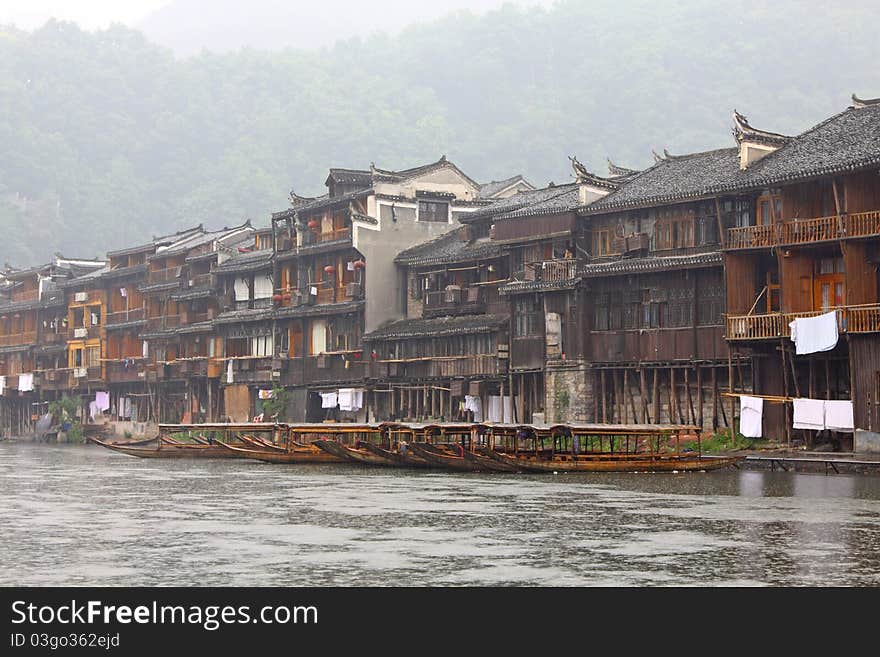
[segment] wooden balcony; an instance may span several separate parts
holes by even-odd
[[[425,292],[423,311],[423,317],[430,317],[453,314],[476,313],[485,312],[485,290],[478,287],[454,288],[441,291]]]
[[[325,232],[315,232],[311,233],[312,237],[309,243],[312,244],[318,244],[349,239],[351,234],[350,228],[348,227],[341,228]]]
[[[546,282],[561,282],[570,280],[576,278],[577,274],[577,261],[574,259],[565,259],[561,260],[541,261],[526,264],[524,270],[524,276],[526,280],[530,280]]]
[[[160,331],[179,327],[181,323],[181,315],[165,315],[163,316],[147,318],[147,331]]]
[[[789,323],[797,318],[813,317],[835,310],[837,315],[839,333],[865,333],[880,332],[880,304],[840,307],[827,310],[756,315],[727,316],[726,321],[726,340],[754,340],[777,339],[790,336]]]
[[[85,327],[74,327],[68,329],[67,337],[68,341],[76,340],[95,339],[101,337],[101,328],[100,324],[95,326]]]
[[[112,325],[141,320],[145,319],[145,309],[142,307],[108,313],[105,320],[107,325]]]
[[[32,344],[36,342],[36,331],[29,331],[20,333],[4,335],[0,335],[0,346],[7,346]]]
[[[144,380],[145,362],[142,358],[119,361],[111,361],[106,363],[106,369],[107,379],[109,383],[117,383],[136,382]]]
[[[178,266],[163,269],[153,270],[149,270],[147,278],[148,284],[154,284],[168,282],[180,278],[182,268]]]
[[[880,210],[867,212],[803,219],[795,219],[773,224],[733,228],[728,229],[726,248],[731,250],[761,248],[815,243],[880,235]]]
[[[494,354],[475,354],[471,355],[424,357],[413,359],[377,361],[369,363],[368,378],[383,380],[396,378],[401,379],[415,379],[481,376],[489,376],[502,374],[506,372],[506,364]]]

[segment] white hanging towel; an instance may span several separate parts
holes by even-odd
[[[763,399],[749,396],[742,395],[740,398],[740,433],[745,437],[754,438],[758,438],[762,437],[762,425]]]
[[[325,393],[320,393],[322,400],[322,408],[335,408],[337,405],[337,400],[338,396],[336,391]]]
[[[109,392],[104,391],[96,392],[95,402],[97,407],[99,411],[105,411],[109,410],[110,406],[110,397]]]
[[[4,392],[6,385],[6,376],[0,376],[0,394],[1,396]]]
[[[227,361],[226,382],[229,383],[234,383],[233,363],[232,359]]]
[[[483,422],[483,417],[482,406],[480,397],[476,396],[466,395],[464,401],[464,411],[472,411],[474,414],[474,422]]]
[[[838,343],[838,327],[836,310],[815,317],[797,318],[789,324],[791,332],[791,340],[795,343],[796,353],[799,355],[832,350]]]
[[[512,396],[505,396],[503,399],[503,422],[508,424],[513,423],[513,400]]]
[[[793,419],[793,428],[797,429],[820,430],[825,430],[825,402],[822,400],[804,399],[793,399],[794,410]]]
[[[849,400],[824,401],[825,423],[826,428],[833,431],[844,432],[854,432],[854,426],[853,403]]]
[[[344,388],[338,390],[338,402],[340,410],[347,411],[358,411],[362,406],[362,401],[363,393],[362,389]]]
[[[31,391],[34,389],[33,384],[33,373],[19,374],[19,391]]]

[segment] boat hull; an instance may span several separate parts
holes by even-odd
[[[238,455],[226,449],[220,445],[186,445],[165,443],[160,441],[156,448],[133,447],[108,443],[90,436],[90,441],[110,450],[132,456],[143,458],[240,458]]]
[[[384,457],[375,454],[364,449],[357,449],[346,446],[334,440],[320,439],[311,443],[319,448],[332,455],[337,456],[347,461],[363,464],[383,466],[401,467],[398,463],[390,461]]]
[[[619,456],[571,459],[554,459],[546,460],[525,456],[512,456],[491,450],[485,449],[481,451],[487,457],[517,468],[522,471],[536,473],[559,472],[680,472],[716,470],[731,466],[742,460],[742,457],[709,458],[680,456],[663,457]]]
[[[287,452],[272,450],[261,450],[235,446],[224,443],[219,443],[224,447],[242,458],[257,460],[270,463],[304,464],[325,463],[338,463],[345,462],[345,459],[317,449],[302,448]]]

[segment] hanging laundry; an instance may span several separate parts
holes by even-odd
[[[804,399],[793,399],[794,410],[793,419],[793,428],[797,429],[820,430],[825,430],[825,402],[822,400]]]
[[[322,408],[326,409],[329,408],[334,408],[337,406],[337,402],[338,396],[336,390],[331,392],[323,393],[319,393],[322,399]]]
[[[742,395],[740,398],[740,433],[745,437],[754,438],[758,438],[762,437],[762,425],[763,399],[759,398]]]
[[[89,404],[89,418],[93,423],[100,413],[96,402],[92,400]]]
[[[234,383],[233,362],[230,358],[227,362],[226,383]]]
[[[98,409],[103,412],[110,408],[110,399],[109,392],[104,392],[100,391],[96,392],[95,401]]]
[[[124,418],[128,419],[132,419],[132,405],[131,401],[132,401],[130,397],[125,397],[125,407]]]
[[[829,400],[824,402],[825,424],[825,428],[829,430],[841,432],[854,432],[854,424],[853,403],[849,400]]]
[[[362,389],[346,388],[338,390],[338,402],[340,410],[347,411],[358,411],[362,406],[363,393]]]
[[[827,351],[834,349],[838,341],[838,327],[836,310],[814,317],[798,318],[789,323],[791,334],[791,340],[795,343],[796,351],[798,355]]]
[[[0,394],[1,396],[4,392],[6,385],[6,376],[0,376]]]
[[[125,287],[123,287],[119,289],[121,297],[125,298],[126,296],[127,298],[127,291]]]
[[[487,421],[492,422],[499,423],[503,421],[503,415],[502,400],[501,396],[494,395],[490,395],[488,399],[487,416]]]
[[[274,398],[274,391],[270,389],[260,389],[258,392],[258,398],[262,400]]]
[[[33,383],[33,373],[19,374],[19,391],[24,392],[29,391],[33,391],[34,388]]]
[[[476,396],[466,395],[464,401],[464,405],[463,409],[466,411],[472,411],[474,414],[474,422],[483,422],[483,414],[481,401],[480,397]]]

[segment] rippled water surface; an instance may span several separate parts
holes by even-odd
[[[880,477],[742,471],[684,474],[525,475],[437,473],[345,466],[286,466],[234,460],[146,460],[113,453],[96,446],[49,446],[0,442],[0,585],[319,585],[880,585]]]

